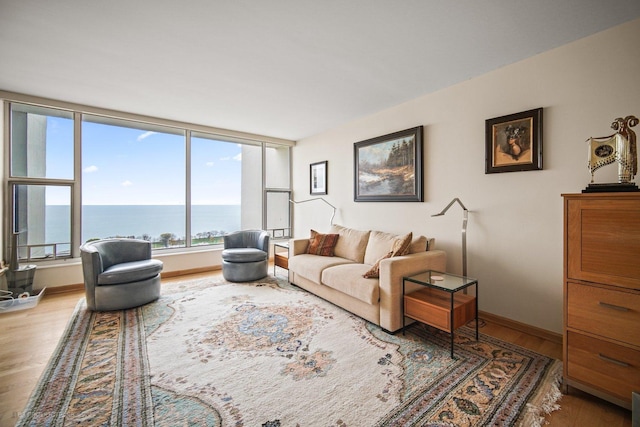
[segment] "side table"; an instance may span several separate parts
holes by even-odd
[[[288,270],[288,260],[289,246],[288,242],[275,242],[274,245],[274,277],[276,274],[276,268],[280,267]],[[279,248],[284,250],[277,251]]]
[[[465,325],[475,318],[476,341],[479,337],[478,330],[478,280],[471,278],[430,270],[423,273],[403,278],[403,334],[405,333],[406,323],[405,316],[444,331],[451,335],[451,358],[454,358],[454,331],[460,327]],[[405,282],[419,284],[422,288],[409,293],[405,294]],[[476,296],[458,292],[474,285],[476,286]]]

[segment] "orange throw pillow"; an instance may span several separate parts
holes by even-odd
[[[338,240],[339,234],[323,234],[319,233],[314,230],[311,230],[311,236],[309,240],[309,244],[307,249],[307,253],[310,254],[324,256],[334,256],[334,251],[336,244]]]

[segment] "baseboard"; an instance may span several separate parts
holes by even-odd
[[[487,312],[479,311],[479,317],[484,319],[487,321],[525,333],[538,337],[557,344],[562,344],[563,340],[562,334],[557,333],[533,326]]]
[[[69,292],[76,292],[84,290],[84,285],[85,284],[82,283],[78,284],[74,284],[61,286],[49,287],[46,288],[46,295],[59,294]]]
[[[161,273],[161,278],[170,278],[182,276],[195,274],[212,272],[221,270],[221,266],[215,266],[211,267],[195,268],[193,269],[181,270]],[[75,292],[84,290],[84,283],[79,283],[77,284],[66,285],[62,286],[48,287],[45,294],[57,294],[69,292]]]

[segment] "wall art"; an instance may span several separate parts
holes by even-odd
[[[423,202],[423,126],[417,127],[359,142],[354,144],[354,198],[355,202],[368,201],[390,201]]]
[[[328,194],[327,175],[327,171],[328,161],[321,161],[323,162],[312,163],[310,166],[310,195],[324,195]]]
[[[538,108],[531,110],[486,120],[485,131],[485,145],[485,174],[504,172],[542,170],[542,138],[543,108]]]

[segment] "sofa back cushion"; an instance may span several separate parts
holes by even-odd
[[[402,236],[378,231],[371,231],[365,254],[364,263],[371,265],[373,265],[381,258],[390,252],[395,241]],[[409,247],[409,254],[421,252],[434,249],[435,243],[435,239],[422,236],[417,236],[413,238]]]
[[[369,240],[370,231],[365,231],[339,226],[341,225],[332,225],[330,233],[335,233],[340,235],[334,249],[335,256],[341,257],[359,263],[363,263],[368,240]]]
[[[364,263],[371,265],[373,265],[380,259],[390,252],[395,241],[399,236],[394,234],[377,231],[371,231],[366,248],[364,259]]]
[[[415,253],[427,251],[435,249],[435,238],[428,238],[424,236],[416,236],[412,241],[411,245],[409,249],[409,253]]]

